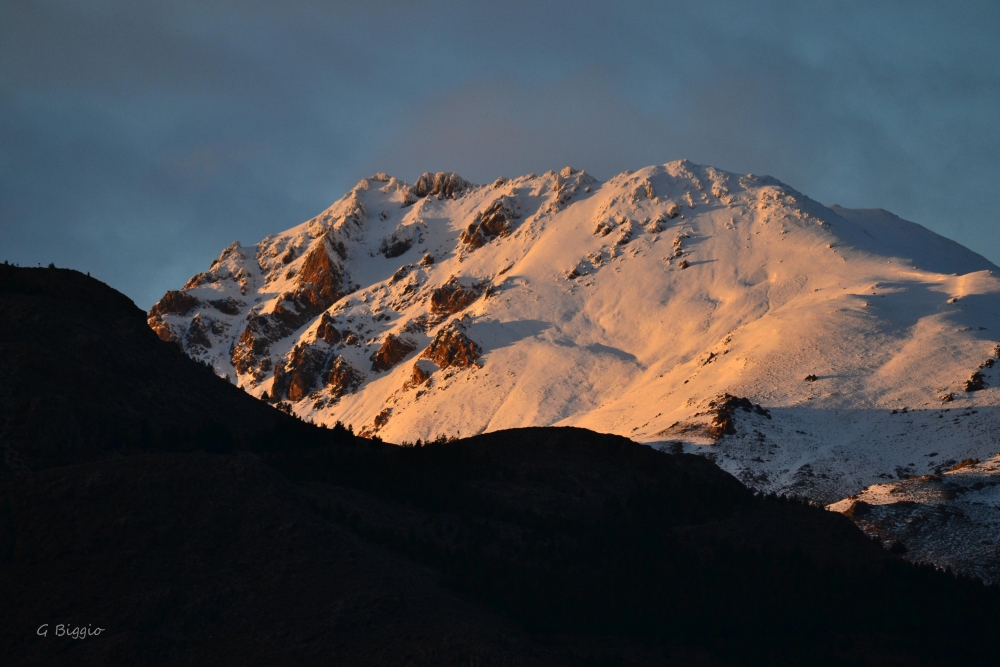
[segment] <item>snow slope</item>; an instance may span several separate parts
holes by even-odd
[[[1000,334],[999,270],[977,253],[884,211],[828,208],[770,177],[742,176],[681,161],[620,174],[602,183],[573,168],[475,186],[452,174],[426,174],[413,186],[382,174],[364,180],[318,217],[247,248],[234,243],[211,267],[151,310],[150,326],[247,390],[319,423],[344,422],[394,442],[534,425],[574,425],[708,454],[751,486],[833,502],[877,482],[930,472],[930,451],[944,459],[989,458],[1000,435],[1000,394],[992,365]],[[728,393],[761,405],[770,413],[735,411],[732,432],[717,438],[718,397]],[[981,370],[986,387],[966,392],[966,381]]]

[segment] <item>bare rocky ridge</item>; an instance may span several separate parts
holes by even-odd
[[[410,191],[414,197],[421,198],[432,196],[442,199],[455,199],[472,185],[468,182],[453,172],[440,172],[433,174],[428,172],[422,175],[415,183]]]
[[[463,310],[473,303],[483,292],[486,286],[481,283],[469,285],[464,285],[453,275],[443,285],[432,291],[430,300],[432,313],[439,317],[443,317],[457,313]]]
[[[504,196],[495,201],[477,215],[460,236],[460,240],[465,243],[472,249],[480,248],[495,238],[509,235],[512,227],[511,223],[519,217],[515,211],[515,205]]]
[[[372,364],[371,369],[375,372],[381,372],[389,370],[401,361],[408,355],[416,349],[416,345],[407,339],[388,334],[384,342],[374,354],[372,358]]]
[[[440,368],[452,367],[467,368],[474,366],[482,355],[482,350],[479,345],[469,338],[466,332],[466,327],[460,322],[456,320],[439,330],[430,344],[421,354],[421,358],[434,362]]]

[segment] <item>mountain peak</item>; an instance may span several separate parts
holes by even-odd
[[[946,393],[956,397],[950,405],[986,413],[1000,402],[987,367],[983,391],[964,392],[965,382],[996,346],[1000,320],[991,304],[1000,290],[995,266],[966,248],[884,211],[827,207],[769,176],[739,175],[682,160],[625,172],[602,182],[573,167],[475,185],[452,172],[425,173],[411,185],[382,173],[365,180],[318,216],[251,246],[231,245],[211,267],[149,311],[151,327],[249,392],[323,424],[343,421],[366,433],[398,441],[533,425],[576,425],[652,443],[676,442],[717,456],[722,465],[755,486],[834,501],[899,469],[911,469],[931,432],[913,423],[903,429],[888,416],[903,406],[934,410]],[[770,411],[771,420],[752,413],[719,441],[703,437],[718,395],[739,396]],[[955,439],[950,446],[956,460],[993,454],[987,429]],[[476,363],[441,364],[450,354]],[[904,431],[908,445],[895,444]]]

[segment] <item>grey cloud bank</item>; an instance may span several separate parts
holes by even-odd
[[[169,7],[110,2],[8,2],[0,26],[0,258],[28,265],[51,262],[92,272],[146,307],[207,265],[234,238],[249,243],[303,221],[331,203],[361,177],[380,170],[411,180],[426,170],[451,170],[478,182],[573,164],[604,180],[619,171],[682,158],[734,171],[771,174],[824,203],[887,208],[1000,261],[993,196],[1000,185],[1000,8],[995,2],[965,3],[508,3],[490,8],[478,3],[175,3]]]

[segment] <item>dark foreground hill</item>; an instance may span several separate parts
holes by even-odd
[[[792,501],[757,496],[700,456],[665,454],[620,438],[577,429],[521,429],[420,446],[396,447],[302,424],[239,392],[144,329],[144,314],[112,290],[73,271],[0,268],[0,441],[7,456],[0,498],[0,642],[5,664],[458,665],[717,665],[772,664],[945,665],[984,662],[996,654],[997,589],[906,563],[867,539],[846,518]],[[82,640],[57,635],[59,626],[104,630]]]

